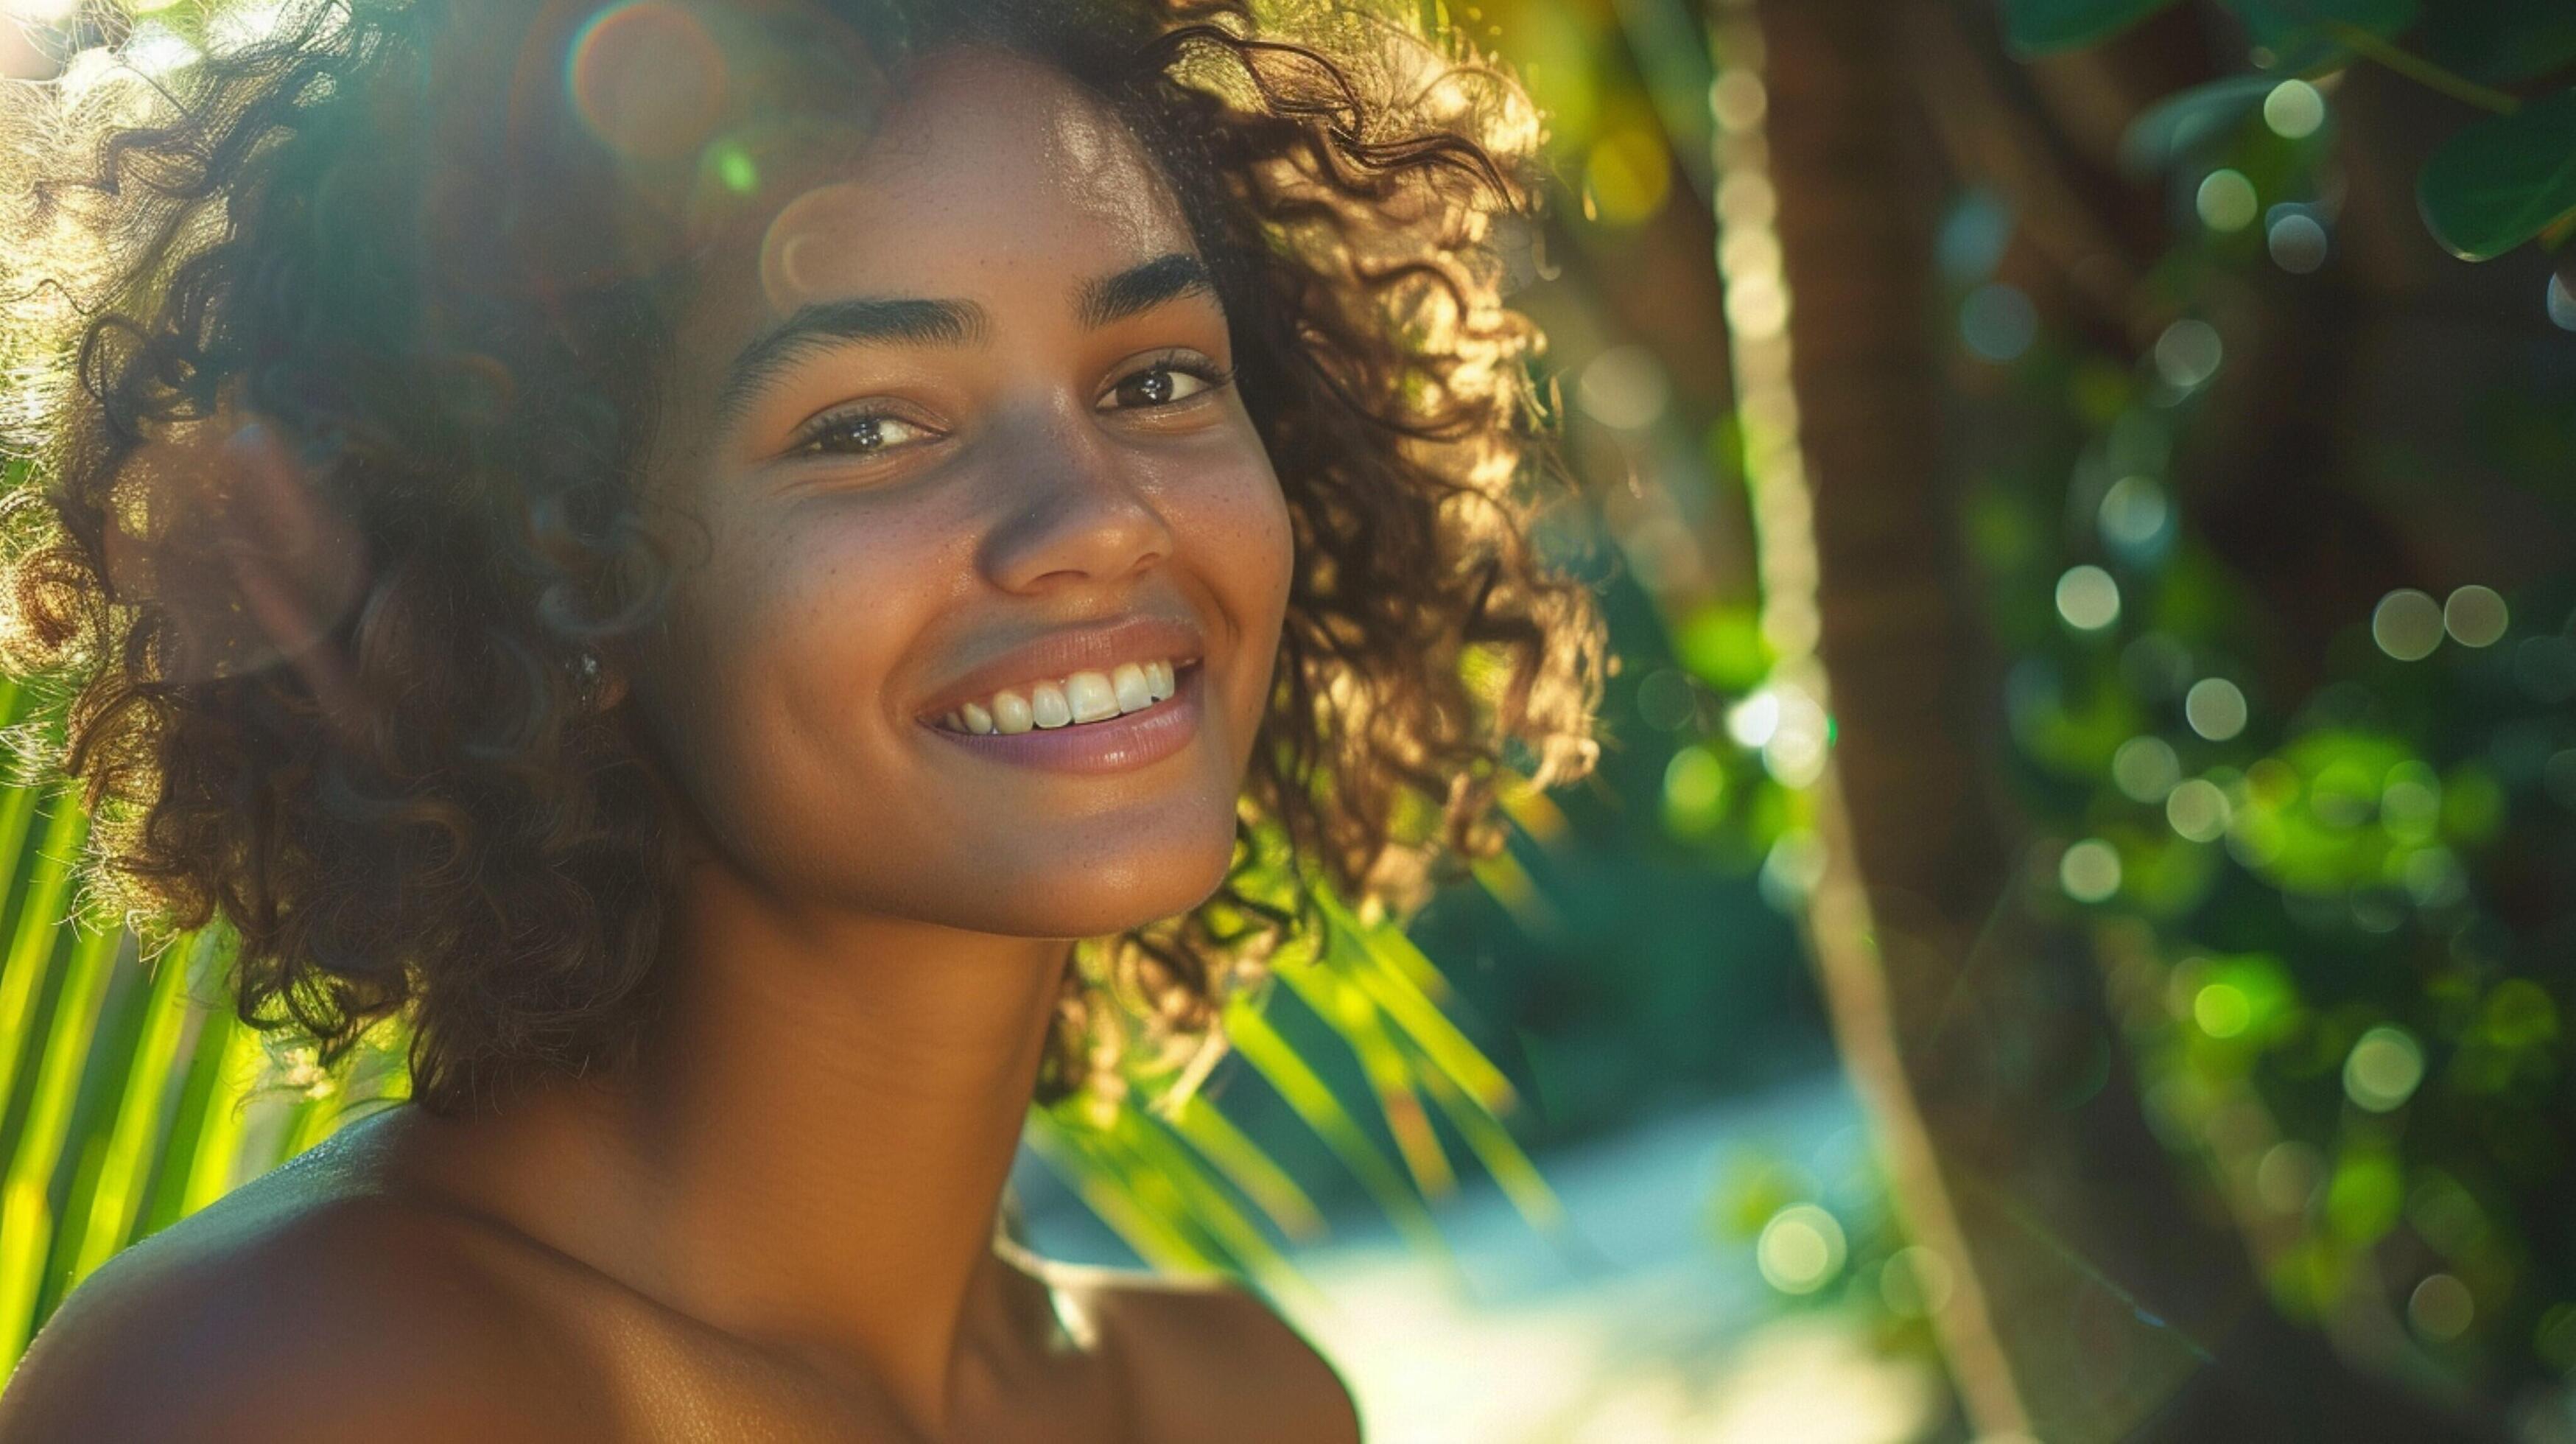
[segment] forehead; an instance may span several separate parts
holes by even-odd
[[[1195,251],[1183,213],[1159,170],[1126,125],[1092,94],[1050,65],[1003,52],[967,48],[928,58],[856,152],[808,171],[755,231],[741,231],[712,257],[704,291],[715,315],[745,327],[782,318],[808,302],[859,296],[972,298],[1012,287],[1057,283],[1059,287],[1168,252]]]

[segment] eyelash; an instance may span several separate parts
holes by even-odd
[[[811,422],[790,445],[790,454],[880,456],[887,448],[830,451],[823,448],[823,442],[860,426],[891,420],[919,426],[901,414],[881,408],[860,408],[827,413]],[[1154,410],[1180,405],[1220,391],[1235,380],[1236,368],[1220,366],[1187,353],[1168,353],[1153,359],[1113,384],[1112,392],[1147,377],[1165,372],[1192,376],[1207,384],[1205,392],[1172,401],[1115,409],[1128,410]]]

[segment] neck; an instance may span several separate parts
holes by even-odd
[[[830,1374],[868,1381],[928,1435],[944,1434],[961,1398],[985,1392],[1032,1332],[1029,1284],[994,1256],[995,1218],[1045,1046],[1069,943],[975,935],[898,920],[800,914],[725,881],[700,879],[684,893],[667,954],[669,1002],[630,1082],[551,1086],[481,1123],[482,1181],[531,1232],[691,1317]]]

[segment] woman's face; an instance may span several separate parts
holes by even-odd
[[[1049,67],[971,49],[934,58],[855,163],[818,179],[773,213],[764,236],[723,256],[681,330],[674,435],[652,484],[686,523],[669,532],[681,572],[665,623],[636,661],[637,696],[709,861],[782,906],[884,913],[989,934],[1063,938],[1101,935],[1192,908],[1224,880],[1241,783],[1270,686],[1293,557],[1287,511],[1268,457],[1233,386],[1228,328],[1181,214],[1144,152],[1102,106]]]

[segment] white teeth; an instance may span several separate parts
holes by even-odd
[[[1123,711],[1136,711],[1148,706],[1156,699],[1151,690],[1146,668],[1131,663],[1118,666],[1111,675],[1117,707]]]
[[[1094,722],[1118,715],[1120,711],[1120,702],[1109,677],[1098,671],[1086,670],[1074,673],[1066,681],[1065,692],[1073,720],[1079,722]]]
[[[1031,711],[1036,726],[1043,729],[1059,728],[1069,724],[1074,718],[1065,692],[1053,682],[1039,682],[1032,688]]]
[[[1002,690],[993,697],[992,713],[997,732],[1004,734],[1018,734],[1031,730],[1034,724],[1031,703],[1016,691]]]
[[[1176,665],[1167,658],[1141,663],[1123,663],[1108,671],[1084,670],[1058,681],[1040,682],[1022,690],[999,690],[985,704],[963,703],[936,719],[938,726],[964,733],[1016,735],[1035,728],[1048,729],[1103,720],[1145,709],[1173,696],[1176,690]]]

